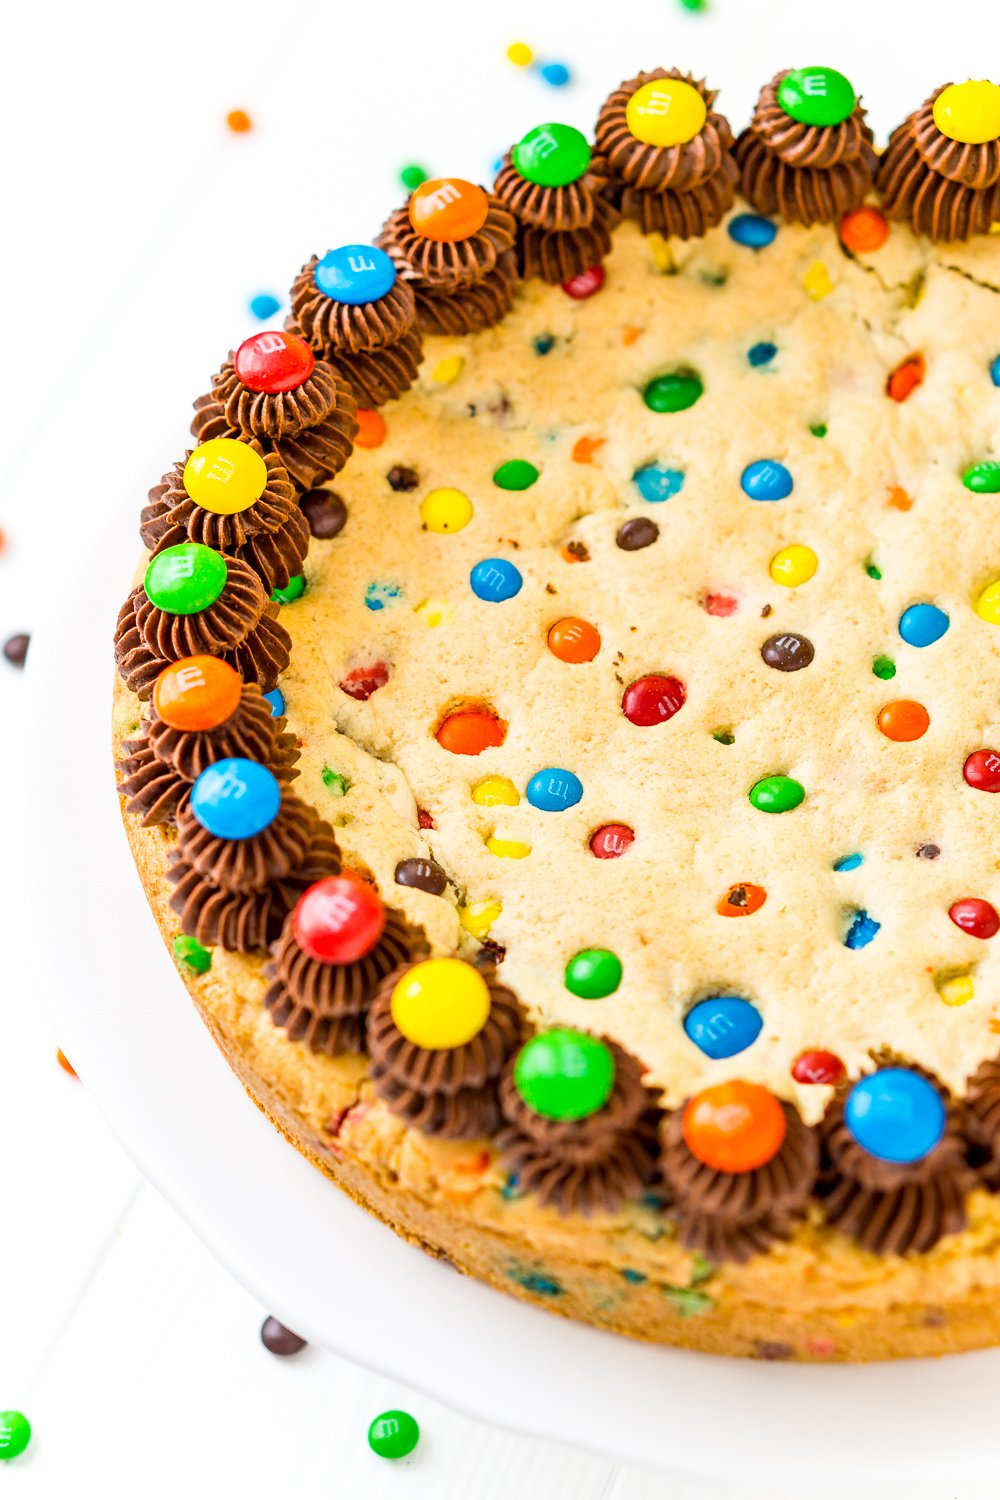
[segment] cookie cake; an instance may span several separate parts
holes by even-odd
[[[118,616],[113,740],[125,826],[150,905],[201,1016],[251,1096],[294,1145],[355,1199],[417,1245],[500,1289],[610,1330],[706,1351],[807,1361],[936,1354],[1000,1341],[1000,237],[1000,85],[967,81],[941,86],[877,148],[852,82],[831,68],[781,71],[736,135],[707,84],[675,68],[639,73],[608,95],[592,137],[557,122],[531,128],[501,160],[491,189],[453,177],[422,182],[370,243],[317,248],[292,283],[288,321],[231,351],[195,401],[191,448],[151,490],[138,526],[149,555]]]

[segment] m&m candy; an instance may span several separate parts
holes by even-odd
[[[419,235],[438,242],[452,242],[465,239],[477,233],[485,223],[489,210],[488,197],[482,188],[466,180],[458,178],[434,178],[422,183],[412,194],[407,208],[412,229]]]
[[[669,147],[683,144],[693,139],[704,127],[707,117],[707,106],[700,92],[692,85],[680,79],[665,78],[653,80],[643,85],[632,94],[626,106],[626,123],[631,134],[639,141],[657,147]]]
[[[997,355],[992,361],[989,368],[990,376],[992,383],[995,387],[1000,387],[1000,355]]]
[[[835,1054],[826,1050],[816,1049],[801,1053],[794,1062],[791,1071],[795,1081],[804,1084],[834,1086],[840,1083],[846,1075],[846,1069],[841,1059]]]
[[[523,583],[522,575],[514,564],[503,558],[491,557],[478,562],[470,573],[470,584],[477,597],[488,602],[504,602],[516,596],[521,590]]]
[[[556,60],[539,65],[539,74],[546,83],[553,87],[564,87],[570,83],[572,75],[567,65]]]
[[[1000,752],[989,748],[985,748],[976,751],[969,755],[964,764],[963,775],[966,782],[972,788],[991,793],[1000,793]]]
[[[642,498],[651,503],[662,503],[682,490],[685,477],[684,471],[662,464],[652,463],[635,470],[632,478]]]
[[[856,106],[857,98],[852,84],[843,74],[832,68],[820,66],[792,69],[780,82],[777,89],[777,101],[782,110],[791,118],[803,124],[819,127],[835,126],[847,119]]]
[[[594,295],[603,287],[606,277],[605,269],[600,265],[595,265],[562,283],[562,290],[574,300],[585,300]]]
[[[963,473],[963,485],[972,492],[982,494],[1000,494],[1000,460],[986,460],[969,466]]]
[[[616,546],[628,552],[639,551],[653,544],[659,538],[659,526],[649,518],[640,516],[631,518],[620,526],[615,537]]]
[[[871,253],[881,248],[887,241],[890,230],[889,222],[881,211],[870,205],[864,205],[843,215],[839,224],[839,235],[844,248],[853,253]]]
[[[253,505],[261,496],[267,483],[267,471],[263,458],[250,446],[235,439],[215,438],[201,444],[193,450],[185,465],[183,473],[184,486],[192,501],[200,507],[213,513],[225,515],[241,512]]]
[[[471,756],[478,755],[488,748],[502,746],[506,737],[506,725],[491,710],[479,708],[457,709],[445,717],[436,732],[436,739],[441,747],[453,754]]]
[[[534,464],[522,459],[512,459],[501,464],[493,473],[493,482],[497,487],[511,491],[522,491],[531,487],[539,478],[539,470]]]
[[[690,1099],[684,1107],[682,1119],[683,1139],[696,1159],[719,1172],[738,1173],[755,1170],[773,1159],[783,1144],[787,1127],[784,1113],[778,1100],[764,1086],[739,1080],[708,1087]]]
[[[603,860],[617,858],[624,854],[635,841],[635,833],[627,824],[609,823],[597,828],[590,837],[589,848],[595,857]]]
[[[990,624],[1000,625],[1000,578],[988,585],[980,594],[977,600],[976,609],[980,618]]]
[[[490,835],[485,841],[486,847],[490,853],[499,858],[507,858],[520,860],[528,857],[532,849],[531,845],[518,840],[500,839]]]
[[[355,446],[367,449],[376,449],[384,443],[387,435],[386,423],[380,412],[373,409],[359,407],[356,414],[358,429],[354,439]]]
[[[181,731],[201,731],[215,729],[229,718],[240,704],[242,696],[242,681],[238,673],[225,662],[207,654],[183,658],[164,669],[156,681],[153,692],[153,706],[160,719],[171,727]]]
[[[258,835],[272,823],[281,806],[281,789],[276,777],[265,765],[242,757],[229,757],[215,763],[202,772],[194,784],[190,794],[190,806],[195,819],[214,837],[229,840],[244,840]]]
[[[769,567],[769,573],[772,580],[786,587],[796,587],[809,581],[816,573],[818,566],[817,554],[810,547],[800,544],[794,544],[780,550],[771,560]]]
[[[272,717],[282,717],[285,713],[285,700],[281,690],[277,688],[269,692],[263,694],[264,699],[270,706]]]
[[[653,379],[644,387],[643,400],[649,409],[658,413],[677,413],[692,407],[703,394],[704,388],[701,378],[695,372],[682,370],[664,374]]]
[[[942,1139],[946,1122],[946,1109],[941,1094],[931,1082],[912,1070],[900,1067],[882,1068],[858,1081],[849,1092],[844,1108],[844,1118],[847,1129],[860,1146],[872,1156],[895,1163],[912,1163],[923,1159]]]
[[[767,341],[761,341],[751,346],[747,353],[748,363],[754,368],[763,368],[772,362],[776,356],[778,351],[777,347],[774,343]]]
[[[915,647],[924,648],[936,643],[947,632],[950,623],[948,615],[937,606],[929,603],[918,603],[908,607],[901,615],[898,624],[899,634],[906,643]]]
[[[740,483],[744,493],[751,499],[757,501],[776,501],[786,498],[793,492],[793,481],[790,471],[782,463],[772,460],[759,460],[750,464],[743,470]]]
[[[786,673],[800,670],[810,665],[814,659],[815,651],[812,642],[805,636],[788,632],[769,636],[761,646],[761,656],[765,663],[772,668]]]
[[[858,909],[850,913],[850,921],[844,939],[844,946],[853,951],[858,951],[868,946],[874,940],[882,925],[876,920],[864,909]]]
[[[538,810],[558,812],[574,806],[581,800],[583,793],[582,783],[574,773],[562,768],[548,767],[535,773],[527,783],[526,794],[528,802]]]
[[[24,1414],[16,1410],[0,1410],[0,1461],[13,1460],[25,1451],[31,1439],[31,1424]]]
[[[717,904],[716,911],[721,915],[732,917],[752,915],[763,907],[766,901],[766,890],[761,886],[747,882],[740,882],[730,887],[723,898]]]
[[[225,558],[213,549],[198,543],[182,543],[166,549],[152,558],[144,574],[144,588],[148,598],[158,608],[173,615],[188,615],[202,611],[216,602],[225,588],[228,574]]]
[[[275,587],[270,597],[272,601],[284,605],[292,603],[304,595],[306,588],[306,581],[303,574],[290,576],[288,583],[283,587]],[[369,608],[383,608],[382,603],[372,604],[367,593],[365,601]],[[370,585],[369,589],[378,588],[378,585]]]
[[[1000,928],[1000,915],[991,903],[982,898],[967,897],[954,902],[949,909],[949,916],[953,923],[968,935],[984,940],[994,937]]]
[[[302,338],[286,330],[269,330],[252,335],[240,345],[234,358],[234,369],[242,384],[255,392],[276,394],[290,391],[299,388],[313,372],[315,359],[312,349]]]
[[[686,701],[686,689],[677,677],[652,674],[638,679],[629,685],[622,698],[622,711],[630,723],[642,727],[649,727],[666,722],[676,714]]]
[[[580,664],[592,661],[601,648],[601,637],[596,627],[584,620],[574,617],[565,617],[552,624],[546,638],[549,650],[561,661],[572,664]]]
[[[408,1456],[418,1445],[420,1434],[419,1425],[414,1417],[405,1411],[396,1409],[383,1412],[374,1418],[368,1429],[368,1445],[377,1456],[394,1460]]]
[[[370,952],[381,936],[385,923],[385,909],[376,891],[354,875],[330,876],[313,884],[303,894],[294,910],[293,929],[298,946],[310,957],[325,964],[345,964],[355,962]]]
[[[347,244],[328,251],[316,264],[313,275],[317,289],[332,300],[349,305],[360,305],[376,301],[386,295],[396,282],[396,269],[390,257],[382,249],[366,244]]]
[[[590,164],[591,152],[585,136],[573,126],[557,123],[538,125],[527,132],[512,150],[512,162],[518,173],[527,180],[541,186],[554,187],[564,186],[574,182],[585,173]]]
[[[801,783],[790,777],[778,774],[763,778],[754,784],[749,793],[749,800],[754,807],[761,811],[774,814],[784,813],[799,806],[805,797],[805,790]]]
[[[917,701],[904,699],[895,701],[884,706],[877,715],[877,725],[882,734],[888,739],[899,742],[908,742],[921,738],[930,726],[930,717],[925,707]]]
[[[474,507],[466,494],[454,488],[438,488],[429,492],[421,503],[419,512],[422,524],[429,531],[440,534],[456,533],[471,522]]]
[[[479,1034],[489,1017],[491,1001],[488,986],[478,971],[468,963],[454,958],[437,958],[417,963],[402,976],[392,991],[390,1006],[393,1021],[404,1037],[416,1046],[431,1050],[452,1049],[466,1044]]]
[[[984,144],[1000,138],[1000,86],[985,80],[971,80],[958,84],[951,84],[940,93],[933,106],[934,123],[944,136],[955,141],[966,144]]]
[[[747,248],[756,249],[765,248],[773,242],[777,234],[777,225],[771,220],[758,214],[742,213],[731,218],[727,227],[727,231],[731,239],[736,243]]]
[[[520,1049],[513,1070],[514,1087],[521,1098],[535,1113],[554,1120],[574,1120],[588,1117],[604,1107],[611,1095],[615,1079],[614,1059],[609,1047],[599,1039],[569,1028],[558,1027],[536,1034]]]
[[[621,984],[623,969],[621,961],[615,953],[608,949],[595,947],[582,950],[571,958],[565,968],[565,985],[570,992],[580,998],[591,1000],[605,998],[616,991]]]
[[[496,776],[484,779],[472,790],[472,799],[477,805],[489,807],[496,806],[517,806],[520,801],[520,795],[513,783],[507,778]]]
[[[716,996],[698,1002],[684,1017],[684,1031],[689,1038],[705,1055],[714,1060],[729,1058],[742,1052],[752,1045],[762,1029],[762,1018],[756,1007],[745,998],[730,996]]]

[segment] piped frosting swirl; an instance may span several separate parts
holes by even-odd
[[[387,293],[374,301],[357,304],[336,301],[321,291],[316,284],[315,271],[320,259],[314,255],[297,276],[290,293],[291,316],[285,325],[288,329],[299,334],[325,360],[335,360],[341,354],[353,355],[374,350],[396,342],[413,329],[416,313],[412,288],[399,276]]]
[[[459,239],[438,240],[419,234],[411,225],[408,206],[403,206],[392,213],[380,232],[376,242],[394,261],[402,279],[435,290],[478,282],[495,270],[501,257],[514,247],[516,226],[513,215],[496,195],[487,194],[488,208],[485,221],[475,233]]]
[[[965,240],[976,234],[989,232],[993,224],[1000,222],[1000,138],[975,145],[956,141],[941,133],[934,119],[934,103],[949,85],[944,85],[935,92],[893,132],[879,163],[877,185],[883,196],[883,208],[888,217],[909,220],[915,232],[936,241]]]

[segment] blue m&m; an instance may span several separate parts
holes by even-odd
[[[845,1104],[844,1119],[850,1134],[865,1151],[882,1160],[898,1163],[912,1163],[923,1159],[942,1139],[946,1122],[945,1104],[939,1090],[920,1074],[905,1068],[891,1067],[878,1070],[854,1084]]]
[[[950,623],[948,615],[936,605],[925,603],[910,605],[900,616],[898,627],[900,636],[906,643],[919,648],[930,646],[942,638],[947,631]]]
[[[1000,387],[1000,354],[998,354],[991,363],[990,368],[990,374],[992,382],[996,387]]]
[[[633,481],[643,499],[652,503],[661,503],[679,492],[684,485],[685,471],[656,463],[652,463],[636,469],[633,474]]]
[[[747,465],[741,476],[741,488],[750,499],[757,501],[777,501],[788,497],[793,491],[793,480],[790,472],[782,463],[772,460],[759,460]]]
[[[518,594],[523,584],[522,575],[514,564],[503,558],[493,557],[481,561],[471,570],[470,583],[473,591],[478,598],[490,602],[503,602],[512,598]]]
[[[687,1014],[684,1021],[684,1030],[691,1041],[708,1057],[714,1060],[729,1058],[747,1049],[756,1039],[762,1029],[762,1018],[755,1006],[745,999],[733,996],[715,996],[699,1002]]]
[[[260,763],[245,758],[231,757],[219,761],[209,767],[198,777],[191,791],[190,804],[194,817],[213,836],[229,840],[244,840],[259,834],[271,824],[279,810],[281,799],[280,785],[271,771]]]
[[[285,701],[281,690],[276,688],[270,692],[264,693],[263,697],[270,707],[272,717],[278,717],[283,716],[285,712]]]
[[[320,291],[332,299],[350,305],[358,305],[374,301],[385,295],[394,285],[396,278],[395,266],[389,256],[377,247],[361,244],[348,244],[329,251],[317,262],[314,272],[315,284]]]
[[[735,216],[727,226],[730,238],[736,243],[748,248],[757,249],[764,248],[772,243],[777,233],[777,226],[769,219],[760,215],[749,213],[743,213]]]
[[[582,783],[574,773],[563,768],[547,767],[533,774],[527,785],[526,792],[527,801],[534,807],[540,810],[557,812],[565,810],[575,805],[581,800],[583,793]]]

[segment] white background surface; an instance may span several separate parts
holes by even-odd
[[[161,10],[105,4],[21,7],[6,29],[0,120],[2,158],[0,460],[0,638],[43,620],[75,553],[130,492],[139,510],[146,489],[183,449],[188,407],[228,349],[255,327],[245,303],[256,291],[282,292],[308,253],[348,239],[368,239],[400,196],[393,171],[406,160],[483,180],[502,149],[540,118],[566,118],[588,129],[607,90],[637,69],[671,62],[709,73],[735,126],[745,121],[758,86],[779,66],[819,60],[843,67],[866,96],[879,138],[938,81],[979,73],[999,29],[993,0],[956,0],[947,8],[879,1],[713,0],[709,15],[685,15],[676,0],[478,3],[346,4],[341,0],[226,5],[180,0]],[[692,1488],[492,1431],[315,1350],[278,1362],[257,1341],[262,1309],[220,1269],[116,1147],[83,1088],[56,1066],[54,1039],[32,999],[32,949],[20,925],[5,921],[0,1019],[0,1407],[21,1407],[36,1425],[31,1455],[0,1474],[8,1492],[31,1497],[203,1494],[395,1496],[509,1500],[688,1500]],[[8,830],[26,755],[22,681],[0,661],[0,827]],[[418,1414],[426,1436],[413,1462],[396,1468],[373,1459],[364,1442],[369,1417],[390,1404]],[[504,61],[504,46],[518,38],[575,69],[577,84],[558,93]],[[65,774],[53,793],[69,815],[87,818],[74,786],[72,724],[65,725]],[[4,836],[0,909],[10,913],[18,880],[18,852]],[[224,114],[246,107],[257,126],[247,137],[226,132]],[[59,942],[59,858],[52,850],[51,941]],[[107,910],[106,964],[115,966],[114,910]],[[746,1493],[775,1493],[763,1473],[748,1476]],[[818,1471],[836,1460],[836,1422],[831,1412],[831,1452],[816,1456]],[[797,1500],[808,1500],[814,1475],[804,1474]]]

